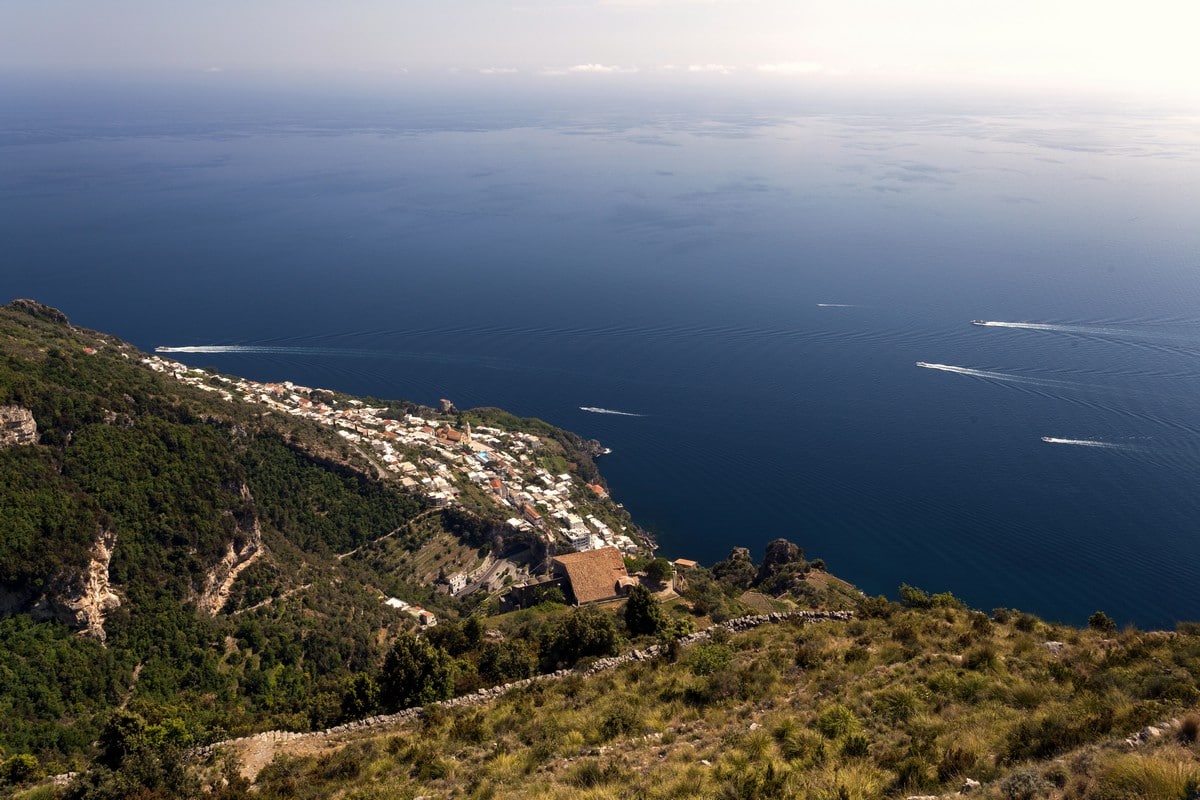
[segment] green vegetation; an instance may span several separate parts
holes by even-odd
[[[378,481],[331,429],[188,387],[141,364],[142,353],[112,337],[71,327],[44,306],[0,307],[0,404],[29,408],[38,426],[38,444],[0,449],[0,594],[7,612],[0,622],[0,752],[33,756],[46,772],[81,766],[112,709],[123,705],[153,728],[178,719],[195,742],[266,728],[307,729],[335,723],[376,702],[368,694],[342,707],[348,684],[359,674],[377,672],[395,636],[416,625],[409,616],[381,605],[381,594],[396,595],[451,616],[459,605],[412,581],[398,559],[446,536],[490,544],[488,526],[465,513],[430,511],[421,499]],[[107,572],[121,605],[107,612],[104,643],[74,633],[75,619],[32,621],[30,614],[53,615],[84,588],[93,546],[104,533],[114,544]],[[249,559],[226,596],[216,594],[216,617],[198,608],[197,602],[221,577],[216,567],[232,550]],[[492,653],[489,668],[497,676],[520,670],[519,660]],[[344,559],[334,558],[385,536],[386,540]]]
[[[982,783],[973,796],[988,798],[1189,798],[1200,785],[1200,715],[1186,715],[1198,700],[1195,675],[1200,675],[1200,636],[1182,633],[1104,632],[1048,625],[1035,619],[1031,629],[953,606],[912,608],[889,602],[874,614],[845,622],[770,625],[686,647],[677,663],[664,658],[591,675],[535,684],[479,706],[440,709],[389,729],[330,740],[320,748],[284,749],[257,780],[257,797],[573,797],[750,797],[879,798],[955,794],[968,778]],[[1123,740],[1133,731],[1177,716],[1183,720],[1135,749]]]

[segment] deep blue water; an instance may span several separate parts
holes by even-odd
[[[342,95],[145,86],[123,89],[0,86],[0,274],[6,298],[30,296],[64,309],[75,323],[114,333],[139,345],[242,345],[244,351],[187,355],[186,362],[260,379],[283,379],[370,395],[504,407],[596,437],[615,451],[600,463],[615,495],[660,540],[664,554],[716,561],[734,547],[787,536],[868,592],[894,594],[901,581],[959,595],[976,607],[1012,606],[1078,624],[1099,607],[1121,621],[1159,627],[1200,616],[1200,268],[1200,129],[1194,118],[1133,108],[878,97],[573,96],[554,92]],[[1043,328],[972,326],[971,319],[1035,323]],[[640,416],[586,413],[582,405]]]

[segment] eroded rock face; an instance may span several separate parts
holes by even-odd
[[[19,406],[0,406],[0,448],[16,446],[34,445],[38,442],[37,425],[31,412]]]
[[[85,573],[48,581],[42,594],[33,605],[31,615],[36,619],[56,619],[102,642],[106,639],[104,624],[107,613],[120,605],[120,600],[109,584],[109,565],[117,538],[114,532],[102,530],[93,546],[89,565]]]
[[[10,305],[14,308],[20,310],[34,317],[55,323],[69,325],[69,321],[67,317],[62,311],[30,299],[14,299]]]
[[[197,599],[197,606],[200,611],[211,616],[216,616],[226,604],[232,587],[238,576],[262,554],[262,535],[258,518],[253,509],[253,499],[247,486],[242,484],[241,495],[246,504],[247,511],[238,518],[238,534],[229,543],[223,557],[207,574],[204,588]]]

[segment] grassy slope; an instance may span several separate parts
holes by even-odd
[[[809,625],[776,625],[736,635],[726,644],[693,645],[674,663],[639,663],[608,673],[515,691],[484,707],[436,711],[386,733],[301,746],[297,756],[282,755],[258,777],[259,797],[642,797],[646,798],[739,797],[877,798],[956,792],[967,777],[984,782],[983,796],[1030,797],[1181,798],[1200,781],[1196,747],[1173,731],[1135,752],[1122,739],[1149,724],[1184,715],[1196,703],[1200,636],[1130,631],[1114,634],[1049,626],[1022,615],[998,624],[977,613],[948,609],[889,610],[889,616]]]

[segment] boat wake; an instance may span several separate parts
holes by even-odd
[[[583,411],[591,413],[600,414],[634,417],[642,417],[646,415],[641,414],[596,407],[578,407]]]
[[[1098,440],[1061,438],[1057,437],[1043,436],[1040,440],[1046,443],[1078,446],[1107,449],[1128,449],[1128,446],[1120,444]]]
[[[1100,326],[1078,325],[980,320],[972,320],[973,325],[985,327],[1040,331],[1097,336],[1124,336],[1135,333],[1129,330]]]
[[[1032,378],[1005,373],[958,366],[918,361],[915,366],[927,369],[992,380],[1041,386],[1068,386],[1066,382]]]
[[[312,354],[316,355],[357,354],[356,351],[336,348],[271,346],[267,345],[198,345],[196,346],[180,346],[176,347],[160,346],[153,349],[157,353],[188,353],[211,354],[234,353],[259,354]]]
[[[815,305],[819,308],[853,308],[857,306],[850,304],[825,303],[818,303]]]

